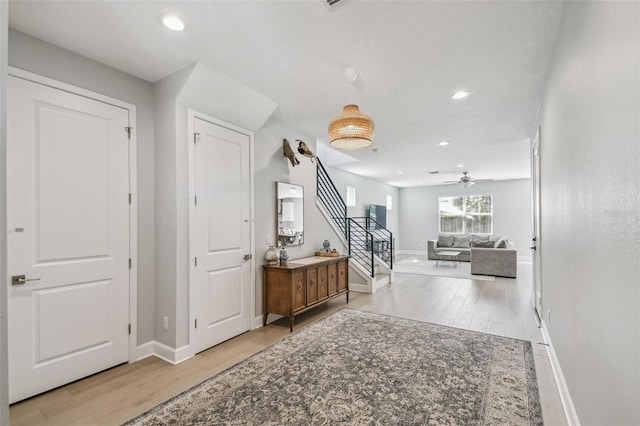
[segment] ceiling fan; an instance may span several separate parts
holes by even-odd
[[[468,176],[468,172],[464,171],[462,177],[457,181],[446,181],[443,183],[448,184],[454,184],[458,183],[467,188],[472,185],[476,183],[487,182],[493,181],[493,179],[475,179]]]

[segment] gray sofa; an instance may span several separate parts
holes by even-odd
[[[440,234],[438,239],[427,241],[427,257],[431,260],[438,260],[437,253],[444,251],[459,251],[458,260],[471,263],[471,275],[487,275],[516,278],[517,274],[517,251],[513,243],[499,236],[485,234],[477,235]]]

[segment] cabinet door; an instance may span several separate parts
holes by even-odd
[[[337,293],[338,292],[337,281],[337,263],[332,263],[328,265],[328,295],[331,296]]]
[[[318,302],[318,268],[309,268],[307,271],[307,306]]]
[[[281,271],[267,270],[264,275],[265,285],[264,304],[265,302],[265,311],[281,315],[289,315],[290,311],[291,284],[291,275],[286,271]]]
[[[346,260],[338,262],[338,293],[347,289],[348,279],[348,264]]]
[[[322,300],[328,298],[328,270],[327,265],[322,265],[318,267],[318,300]]]
[[[305,307],[306,306],[305,293],[306,288],[305,281],[305,275],[304,271],[294,271],[293,294],[293,311],[296,311]]]

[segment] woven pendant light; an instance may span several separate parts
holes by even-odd
[[[358,105],[346,105],[341,114],[337,116],[330,122],[328,131],[330,144],[335,149],[351,151],[367,148],[372,145],[374,136],[375,128],[373,121],[370,117],[360,112]]]

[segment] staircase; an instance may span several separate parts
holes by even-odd
[[[317,203],[336,233],[340,236],[344,245],[348,247],[348,251],[351,258],[352,271],[356,272],[361,279],[351,280],[350,286],[352,290],[373,293],[377,289],[392,281],[393,275],[393,237],[391,232],[378,223],[367,217],[347,217],[347,206],[321,162],[317,158]]]

